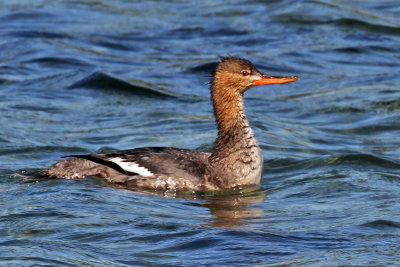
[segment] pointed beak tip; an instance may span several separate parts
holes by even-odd
[[[259,80],[254,81],[253,85],[262,85],[277,84],[281,84],[285,83],[294,82],[299,80],[299,77],[297,76],[278,77],[276,77],[270,76],[270,77],[258,79]]]

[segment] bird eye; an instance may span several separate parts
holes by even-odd
[[[247,76],[250,75],[250,72],[246,70],[242,70],[241,73],[243,76]]]

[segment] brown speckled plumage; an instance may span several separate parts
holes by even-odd
[[[196,191],[228,189],[239,186],[260,184],[263,162],[261,151],[247,120],[244,112],[243,95],[246,90],[256,85],[291,82],[297,80],[297,77],[276,78],[259,72],[250,61],[244,59],[232,57],[225,57],[218,65],[211,84],[211,94],[218,131],[218,136],[215,143],[215,151],[211,153],[175,148],[150,147],[119,151],[107,154],[75,155],[61,161],[34,175],[36,177],[42,177],[66,179],[83,178],[89,176],[97,176],[110,182],[132,186],[161,190],[192,190]]]

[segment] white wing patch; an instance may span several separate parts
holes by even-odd
[[[123,158],[116,157],[109,160],[117,164],[123,169],[129,172],[136,173],[142,176],[150,176],[155,175],[147,169],[147,168],[139,166],[137,163],[133,162],[127,162],[122,159]]]

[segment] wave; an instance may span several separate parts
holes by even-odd
[[[366,165],[370,166],[372,165],[387,168],[392,168],[399,169],[400,167],[400,162],[396,162],[390,159],[384,158],[385,157],[370,154],[358,153],[354,153],[356,154],[351,154],[335,156],[332,156],[328,158],[324,161],[326,165]]]
[[[357,28],[374,32],[377,32],[383,34],[391,34],[400,35],[400,27],[398,26],[385,25],[368,22],[356,19],[350,18],[343,18],[335,20],[327,22],[330,24],[334,24],[338,26],[344,27],[348,27],[353,29]]]
[[[320,25],[334,25],[340,27],[350,28],[353,30],[359,29],[383,34],[387,34],[400,35],[400,26],[379,24],[365,21],[359,19],[351,18],[328,19],[315,17],[311,16],[310,17],[306,16],[301,16],[285,14],[278,17],[275,20],[282,23],[289,24],[297,24]]]
[[[97,71],[82,79],[69,86],[70,89],[79,88],[104,89],[102,90],[122,90],[126,91],[133,92],[137,95],[152,97],[171,98],[177,97],[173,93],[168,91],[164,89],[159,88],[155,89],[140,85],[145,83],[140,81],[135,81],[137,84],[132,83],[118,78],[109,74],[104,73],[99,71]]]
[[[15,31],[11,30],[7,32],[9,36],[25,38],[38,38],[57,39],[70,38],[68,35],[64,34],[57,33],[45,31],[29,30],[17,30]]]
[[[40,57],[42,58],[37,58],[25,61],[23,62],[26,63],[36,63],[45,64],[51,66],[61,66],[59,65],[66,66],[78,66],[78,67],[82,66],[84,67],[93,66],[93,64],[84,61],[80,59],[73,58],[67,57]]]
[[[395,12],[391,13],[386,12],[384,13],[380,10],[377,9],[363,8],[337,2],[311,1],[301,1],[302,3],[287,2],[283,4],[270,15],[273,21],[285,24],[314,25],[332,25],[340,27],[350,28],[354,31],[358,29],[371,32],[400,35],[400,26],[398,23]]]
[[[281,172],[292,171],[304,169],[311,169],[319,167],[327,166],[348,165],[362,165],[375,166],[392,169],[400,169],[400,163],[380,156],[370,154],[360,153],[355,153],[351,154],[333,155],[327,157],[323,156],[306,159],[300,159],[286,158],[271,160],[264,160],[264,170],[266,173]]]
[[[11,149],[0,149],[0,154],[1,156],[6,155],[10,155],[23,154],[30,155],[31,153],[48,152],[52,152],[56,151],[60,152],[79,153],[88,153],[88,151],[80,147],[76,147],[56,146],[35,146],[33,147],[26,147]]]
[[[373,228],[377,229],[381,229],[381,230],[389,228],[400,228],[400,222],[399,222],[388,220],[378,219],[380,220],[376,220],[362,224],[361,225],[361,226]]]
[[[188,68],[188,72],[198,73],[199,72],[205,72],[210,73],[214,71],[215,70],[218,63],[218,62],[214,61],[216,62],[207,63],[196,66],[189,69]]]

